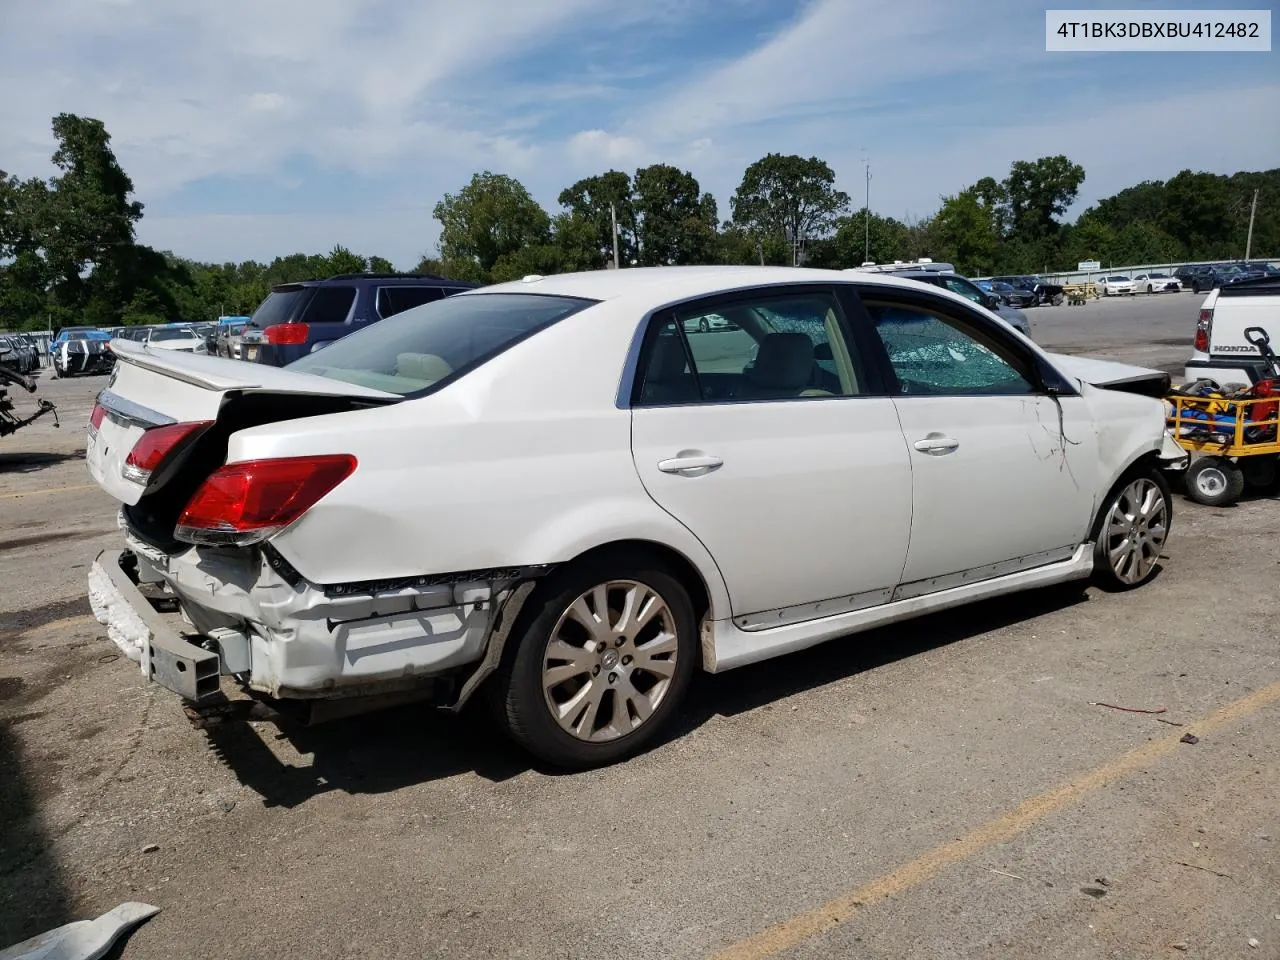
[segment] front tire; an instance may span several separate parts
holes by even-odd
[[[1195,501],[1204,505],[1220,507],[1230,506],[1238,501],[1244,490],[1245,480],[1243,472],[1235,463],[1224,457],[1206,456],[1195,459],[1187,469],[1185,479],[1188,496]]]
[[[1131,590],[1148,582],[1160,572],[1159,559],[1168,537],[1172,519],[1172,496],[1168,482],[1161,470],[1153,466],[1142,466],[1128,473],[1110,493],[1095,523],[1094,538],[1094,581],[1100,588],[1113,592]]]
[[[639,553],[622,552],[558,572],[530,602],[532,615],[519,637],[516,650],[496,676],[493,691],[499,716],[510,737],[536,757],[559,768],[581,769],[613,763],[633,753],[659,733],[679,707],[698,662],[697,627],[692,603],[686,589],[656,561]]]

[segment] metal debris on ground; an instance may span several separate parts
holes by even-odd
[[[1180,738],[1180,742],[1193,745],[1199,742],[1199,738],[1189,732]]]
[[[1144,714],[1161,714],[1167,712],[1167,708],[1163,707],[1152,709],[1135,708],[1094,701],[1090,701],[1088,705],[1094,705],[1101,706],[1120,711]]]
[[[161,911],[159,907],[139,902],[126,902],[92,920],[82,920],[69,923],[0,951],[0,960],[99,960],[106,955],[122,934]]]
[[[1233,879],[1229,874],[1215,870],[1211,868],[1188,862],[1179,860],[1171,860],[1175,864],[1209,873],[1222,878]]]

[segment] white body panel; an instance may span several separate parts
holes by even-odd
[[[960,404],[952,397],[910,397],[895,401],[909,445],[938,438],[956,443],[956,447],[929,452],[913,449],[911,473],[914,505],[909,553],[902,580],[909,583],[1064,548],[1069,552],[1085,538],[1096,493],[1088,478],[1098,452],[1091,414],[1082,397],[1061,398],[1062,420],[1054,398],[1030,396],[968,398]]]
[[[638,409],[633,411],[632,440],[636,469],[653,499],[694,533],[716,559],[727,586],[734,616],[882,590],[886,599],[896,585],[906,554],[911,521],[910,463],[892,401],[887,398],[850,398]],[[719,458],[724,465],[687,474],[662,472],[660,462],[693,455]]]
[[[919,284],[887,276],[785,268],[674,268],[577,274],[485,288],[450,299],[504,292],[541,292],[600,298],[601,302],[519,342],[436,393],[412,400],[323,377],[214,357],[164,353],[120,340],[112,391],[178,421],[214,419],[230,394],[265,393],[395,400],[368,408],[278,421],[236,431],[228,437],[226,461],[349,453],[359,462],[356,471],[269,543],[306,582],[294,589],[252,563],[235,575],[224,556],[190,550],[158,573],[198,615],[201,630],[239,625],[253,633],[254,686],[269,691],[311,691],[451,667],[481,656],[488,619],[465,609],[470,594],[426,600],[427,588],[359,601],[363,627],[334,627],[322,586],[569,562],[591,548],[621,541],[649,541],[676,552],[694,568],[709,595],[703,665],[720,670],[941,606],[1088,574],[1091,555],[1085,541],[1100,499],[1134,460],[1163,446],[1165,413],[1159,400],[1089,387],[1086,382],[1138,377],[1142,368],[1046,355],[1023,337],[1026,347],[1079,383],[1081,395],[1062,397],[1062,421],[1050,397],[814,399],[631,409],[626,387],[646,315],[686,299],[756,285],[853,282],[919,291]],[[136,427],[105,426],[88,464],[102,486],[127,505],[142,494],[118,475]],[[987,571],[984,581],[893,600],[903,582],[1003,563],[1053,548],[1069,551],[1059,562],[1042,558],[1035,569]],[[692,477],[658,470],[658,461],[699,450],[723,460],[720,468]],[[933,457],[910,446],[933,432],[959,439],[959,453]],[[960,295],[930,287],[932,295],[977,310]]]

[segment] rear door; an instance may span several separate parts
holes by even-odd
[[[984,314],[940,296],[882,288],[866,288],[862,300],[880,346],[911,460],[912,510],[910,545],[898,595],[901,599],[1068,558],[1087,535],[1094,507],[1097,443],[1092,417],[1083,398],[1063,382],[1060,395],[1052,395],[1043,387],[1037,358],[1022,342]]]
[[[777,286],[688,304],[653,317],[642,351],[632,407],[633,457],[639,475],[652,498],[698,537],[713,556],[727,584],[735,624],[747,630],[810,619],[886,602],[898,581],[907,550],[911,504],[908,453],[893,404],[846,323],[847,312],[833,288]],[[726,326],[703,330],[697,320],[712,314],[725,318]]]

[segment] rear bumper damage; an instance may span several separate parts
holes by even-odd
[[[197,705],[217,697],[220,676],[232,676],[248,690],[277,700],[367,698],[416,691],[457,710],[498,662],[507,632],[533,581],[512,571],[491,571],[492,579],[422,577],[410,584],[355,584],[328,588],[307,582],[271,551],[199,547],[168,556],[127,535],[128,549],[102,552],[89,572],[89,594],[94,613],[118,647],[153,681]],[[176,601],[189,631],[177,629],[153,608],[143,589],[153,589]]]

